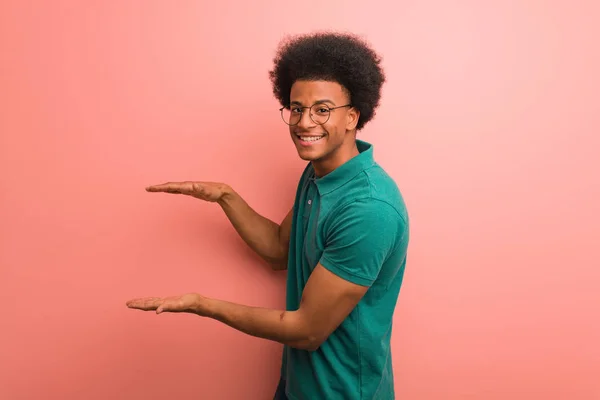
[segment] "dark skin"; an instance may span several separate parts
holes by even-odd
[[[320,177],[327,174],[353,157],[359,154],[356,144],[356,126],[358,122],[359,114],[355,108],[347,107],[334,109],[331,113],[328,121],[322,125],[316,124],[310,117],[308,110],[304,110],[300,121],[297,125],[289,127],[290,134],[300,157],[304,160],[311,161],[315,170],[316,175]],[[350,98],[342,86],[334,82],[320,81],[298,81],[292,86],[290,98],[292,106],[308,107],[317,104],[325,104],[330,107],[342,106],[350,103]],[[316,142],[312,142],[309,146],[302,145],[299,136],[306,135],[317,136],[325,134],[323,138]]]
[[[304,289],[299,309],[290,311],[247,306],[210,298],[194,293],[168,297],[147,297],[129,300],[126,304],[130,308],[159,313],[168,312],[184,312],[215,319],[249,335],[279,342],[295,348],[313,351],[317,349],[348,315],[364,295],[368,288],[344,280],[318,264],[313,271]],[[283,269],[287,260],[292,216],[292,209],[279,225],[258,214],[227,184],[212,182],[172,182],[148,187],[146,191],[186,195],[209,202],[217,203],[222,207],[232,224],[247,244],[276,269]],[[358,154],[355,138],[359,114],[353,107],[333,109],[326,124],[319,125],[312,121],[306,108],[298,125],[290,127],[290,134],[302,159],[311,161],[318,176],[324,176]],[[308,107],[324,99],[331,106],[347,104],[350,98],[343,88],[335,82],[313,81],[298,81],[292,86],[291,99],[294,104]],[[300,137],[321,137],[317,142],[303,143]]]

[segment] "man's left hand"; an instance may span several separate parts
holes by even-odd
[[[157,315],[163,312],[179,312],[198,313],[200,304],[204,297],[195,293],[190,293],[180,296],[174,296],[162,298],[154,297],[138,298],[127,301],[126,305],[130,308],[146,311],[156,311]]]

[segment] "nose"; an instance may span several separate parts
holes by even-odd
[[[307,130],[316,126],[315,122],[312,119],[310,115],[310,109],[306,109],[302,112],[300,120],[296,126],[303,130]]]

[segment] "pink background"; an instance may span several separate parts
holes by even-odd
[[[273,273],[244,246],[218,206],[183,197],[145,192],[144,186],[174,180],[227,181],[264,215],[279,221],[290,208],[302,166],[279,115],[267,75],[276,46],[284,34],[332,28],[363,34],[383,56],[388,79],[378,115],[358,137],[375,144],[375,156],[397,181],[408,203],[413,226],[409,263],[396,314],[393,349],[398,399],[600,399],[600,336],[598,236],[600,206],[599,5],[593,1],[415,1],[393,2],[331,1],[319,2],[63,1],[29,2],[4,0],[0,4],[0,399],[270,399],[278,379],[280,345],[241,334],[215,321],[188,315],[157,315],[127,309],[124,302],[132,297],[172,295],[193,291],[244,304],[283,308],[285,273]]]

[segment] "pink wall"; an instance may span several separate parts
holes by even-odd
[[[360,136],[376,145],[375,156],[399,183],[409,205],[413,233],[406,279],[398,305],[393,343],[398,399],[600,399],[600,338],[598,235],[600,208],[599,6],[597,2],[413,1],[394,6],[359,1],[291,2],[112,2],[25,2],[14,0],[0,3],[0,399],[268,399],[278,378],[280,346],[244,335],[216,322],[189,315],[155,315],[127,309],[124,301],[136,296],[181,294],[190,291],[252,305],[284,307],[284,274],[269,272],[236,236],[218,206],[175,196],[145,193],[145,185],[172,180],[227,181],[263,214],[280,221],[292,204],[296,180],[303,167],[281,122],[266,74],[281,35],[327,28],[350,30],[365,35],[384,56],[388,78],[379,114]]]

